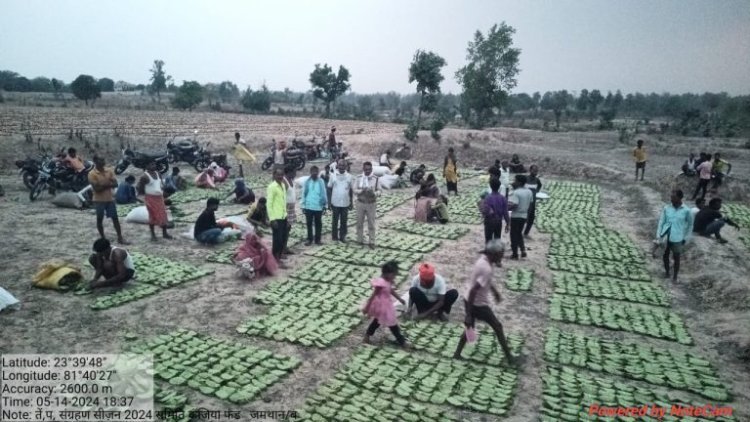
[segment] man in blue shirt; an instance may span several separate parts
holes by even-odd
[[[307,236],[306,246],[310,246],[314,241],[316,245],[321,245],[322,219],[322,215],[328,206],[328,201],[325,182],[319,176],[319,170],[317,166],[310,167],[310,178],[304,183],[302,195],[301,207],[306,218]],[[314,225],[314,234],[313,231],[313,223]]]
[[[139,202],[143,202],[137,198],[136,191],[134,186],[135,182],[135,177],[132,175],[126,176],[125,183],[118,186],[115,196],[115,200],[117,204],[129,204]]]
[[[677,281],[680,264],[680,258],[684,245],[690,238],[693,228],[693,216],[688,207],[685,206],[682,201],[684,195],[682,191],[678,189],[671,192],[671,204],[664,207],[661,214],[657,230],[657,238],[661,239],[666,237],[666,248],[663,257],[666,278],[670,278],[670,266],[669,257],[671,251],[674,261],[673,282]]]

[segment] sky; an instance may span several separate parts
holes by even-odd
[[[266,83],[271,90],[309,91],[309,75],[317,62],[350,69],[352,91],[359,93],[389,92],[410,93],[417,87],[408,83],[408,67],[417,48],[432,51],[446,59],[442,92],[461,93],[454,73],[466,63],[466,47],[476,31],[486,32],[493,24],[504,22],[515,29],[514,47],[521,48],[517,92],[594,89],[629,92],[727,92],[733,95],[750,94],[750,1],[746,0],[462,0],[276,0],[270,1],[204,0],[0,0],[0,70],[11,70],[28,77],[56,77],[69,83],[80,74],[146,84],[153,60],[160,59],[178,84],[187,79],[203,83],[230,80],[242,88]]]

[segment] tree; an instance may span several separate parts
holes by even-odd
[[[433,97],[440,93],[440,84],[444,79],[441,73],[441,68],[447,64],[443,58],[432,52],[426,52],[422,50],[417,50],[409,69],[409,83],[417,82],[416,90],[420,95],[420,99],[419,110],[416,125],[419,129],[421,122],[421,116],[423,111],[433,111],[436,101],[425,101],[426,96]]]
[[[64,87],[64,82],[55,78],[52,78],[51,82],[51,86],[54,93],[54,97],[57,98],[61,98],[62,96],[62,91]]]
[[[51,92],[52,88],[50,79],[43,77],[37,77],[31,80],[31,92]]]
[[[494,110],[502,108],[508,96],[508,92],[517,85],[518,65],[520,50],[512,47],[513,42],[512,36],[516,31],[503,22],[492,26],[486,36],[479,31],[475,33],[473,42],[469,42],[467,53],[468,64],[456,72],[456,78],[463,88],[462,101],[466,104],[462,107],[469,115],[465,116],[472,127],[479,128],[483,127],[494,114]]]
[[[172,80],[172,77],[166,74],[164,70],[164,61],[160,60],[154,60],[153,66],[150,71],[152,75],[150,79],[151,83],[149,87],[150,93],[156,94],[159,102],[161,101],[160,92],[167,90],[167,82]]]
[[[256,112],[269,112],[271,105],[271,95],[266,85],[264,83],[259,91],[252,91],[250,87],[248,87],[243,96],[241,102],[243,108]]]
[[[219,90],[219,85],[214,83],[208,83],[203,86],[204,95],[208,103],[209,107],[211,107],[214,101],[218,101],[220,99]]]
[[[360,118],[368,119],[368,120],[373,118],[375,111],[373,97],[370,95],[363,95],[358,97],[357,104],[357,117]]]
[[[334,74],[331,67],[326,64],[322,67],[317,63],[314,70],[310,75],[310,82],[313,88],[313,95],[324,102],[326,107],[326,116],[330,116],[330,105],[340,96],[350,89],[350,85],[349,81],[350,75],[349,71],[343,66],[339,66],[338,73]]]
[[[203,88],[197,81],[183,81],[183,83],[178,90],[172,101],[173,106],[182,110],[191,110],[203,101]]]
[[[585,112],[589,107],[589,103],[590,101],[589,96],[589,92],[587,89],[583,89],[580,93],[579,97],[576,101],[576,109],[581,112]]]
[[[562,91],[550,92],[545,93],[540,103],[542,108],[548,110],[552,110],[555,116],[556,124],[556,129],[559,129],[559,124],[562,113],[568,106],[569,96],[568,92],[565,90]]]
[[[113,92],[114,90],[114,81],[111,79],[104,77],[106,78],[99,79],[98,84],[100,88],[101,92]]]
[[[218,94],[222,102],[227,103],[231,103],[235,101],[240,97],[240,93],[238,88],[235,84],[230,81],[224,81],[219,84],[218,90]]]
[[[589,103],[591,116],[592,115],[596,114],[599,105],[603,102],[604,98],[601,94],[599,90],[593,89],[589,95]]]
[[[71,84],[70,86],[73,93],[78,99],[84,100],[86,105],[88,105],[88,101],[92,99],[92,105],[96,98],[101,98],[101,90],[95,78],[89,75],[79,75]]]

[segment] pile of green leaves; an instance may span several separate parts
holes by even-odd
[[[279,341],[284,341],[322,348],[326,347],[345,335],[361,322],[361,317],[335,313],[316,308],[311,308],[289,304],[273,305],[265,315],[252,317],[237,328],[237,333],[261,337]]]
[[[586,220],[578,216],[554,215],[549,216],[541,215],[537,211],[537,220],[534,222],[538,230],[543,233],[553,233],[574,236],[584,236],[593,231],[603,229],[603,225],[597,220]]]
[[[744,205],[733,203],[722,203],[722,212],[741,227],[746,228],[750,228],[750,207]]]
[[[170,422],[188,422],[192,421],[189,414],[196,409],[189,405],[187,396],[171,388],[166,388],[155,383],[154,386],[154,403],[160,410],[155,411],[156,420]],[[181,415],[177,414],[167,416],[164,411],[182,412]]]
[[[683,421],[689,419],[669,416],[669,410],[674,405],[688,406],[692,401],[689,397],[680,397],[653,389],[634,386],[613,379],[593,377],[586,375],[577,369],[565,367],[548,367],[542,377],[543,383],[541,421],[548,422],[591,420],[588,411],[589,406],[595,403],[601,406],[616,407],[640,407],[646,405],[655,405],[667,409],[667,414],[663,419],[651,418],[626,418],[620,420],[644,420]],[[707,419],[696,417],[688,420],[696,421],[737,421],[732,417],[714,417]]]
[[[469,229],[465,227],[450,225],[442,225],[422,223],[409,219],[400,219],[384,224],[382,227],[386,229],[405,232],[428,237],[443,239],[449,239],[454,240],[468,233]]]
[[[549,268],[553,270],[564,271],[576,273],[603,276],[640,281],[647,281],[651,280],[647,270],[641,265],[628,262],[607,261],[586,258],[552,255],[548,255],[548,262]]]
[[[411,252],[428,253],[438,248],[442,242],[433,238],[401,233],[390,231],[380,231],[378,235],[381,241],[378,243],[378,247]]]
[[[314,259],[308,261],[302,266],[291,273],[288,277],[294,279],[336,285],[341,285],[359,287],[368,285],[369,280],[380,275],[380,268],[375,266],[358,266],[332,260]]]
[[[471,216],[473,215],[459,214],[449,214],[449,224],[454,223],[472,225],[477,225],[482,223],[481,215]]]
[[[609,340],[567,332],[551,327],[546,330],[544,356],[547,361],[568,365],[572,365],[599,372],[604,372],[616,376],[622,376],[649,383],[693,392],[713,400],[725,401],[730,398],[726,388],[717,378],[715,369],[710,366],[709,362],[697,356],[672,350],[651,347],[646,345]]]
[[[383,216],[388,212],[398,207],[408,200],[414,198],[413,193],[400,191],[391,191],[387,193],[384,193],[376,199],[376,217],[379,218]],[[356,202],[355,207],[356,209]]]
[[[459,340],[465,330],[463,323],[436,323],[428,321],[406,321],[400,324],[415,349],[425,351],[435,356],[442,356],[446,358],[452,358]],[[476,326],[479,335],[476,343],[472,344],[467,343],[462,353],[462,358],[470,360],[475,362],[492,366],[499,366],[505,361],[505,357],[494,333],[489,327],[484,327],[481,323]],[[518,356],[523,345],[523,336],[514,333],[506,336],[513,355]]]
[[[153,354],[155,376],[176,386],[187,386],[204,394],[213,396],[238,404],[250,402],[261,392],[278,381],[301,363],[297,358],[280,356],[266,350],[202,336],[192,331],[181,329],[170,334],[158,336],[144,343],[132,347],[131,352]]]
[[[660,306],[669,306],[669,299],[666,292],[658,285],[646,282],[639,282],[627,280],[621,280],[608,277],[601,277],[579,274],[558,272],[554,274],[553,280],[555,287],[555,293],[600,298],[613,299]]]
[[[384,263],[392,260],[397,261],[402,271],[408,271],[414,263],[420,260],[424,256],[420,253],[414,253],[389,249],[378,248],[373,250],[364,248],[351,244],[332,243],[318,248],[308,249],[305,253],[314,257],[333,260],[358,265],[374,266],[379,267]]]
[[[169,287],[202,277],[213,273],[213,270],[173,261],[165,258],[133,252],[131,254],[134,261],[136,275],[136,279],[140,282],[150,284],[161,287]]]
[[[358,315],[360,305],[369,297],[371,290],[368,283],[363,282],[357,287],[344,285],[330,286],[323,283],[297,280],[278,280],[271,283],[253,298],[254,302],[266,305],[275,305],[286,304],[317,309],[338,314]]]
[[[666,309],[643,305],[605,300],[591,300],[583,297],[555,294],[550,300],[550,319],[582,325],[591,325],[610,329],[637,333],[653,337],[676,341],[682,344],[689,345],[693,343],[691,337],[687,331],[683,321],[677,314]]]
[[[556,234],[553,237],[549,252],[551,255],[579,257],[609,261],[613,261],[632,262],[642,264],[643,260],[641,251],[636,248],[627,238],[623,239],[622,235],[616,233],[608,230],[593,230],[585,235],[573,236],[567,235],[561,236]]]
[[[533,280],[533,276],[534,274],[532,270],[521,268],[523,269],[516,269],[508,271],[507,275],[505,279],[505,283],[507,288],[514,291],[530,291]]]
[[[170,388],[167,388],[154,384],[154,401],[165,409],[176,410],[184,408],[188,403],[188,398],[183,394]]]
[[[205,201],[210,198],[217,198],[221,200],[225,199],[234,189],[234,183],[225,183],[224,186],[219,185],[217,190],[193,187],[177,192],[171,196],[169,198],[173,204],[188,203],[198,201]]]
[[[214,271],[173,261],[168,259],[135,252],[131,252],[136,271],[136,283],[121,290],[105,295],[99,296],[88,306],[94,310],[103,310],[122,305],[157,293],[164,289],[213,273]],[[78,294],[87,294],[91,292],[83,290]]]
[[[206,261],[211,262],[217,263],[221,264],[234,265],[233,257],[234,257],[236,250],[234,247],[227,247],[225,248],[221,248],[213,252],[206,257]]]
[[[407,353],[400,350],[369,347],[362,347],[355,354],[345,368],[341,370],[341,380],[346,380],[364,389],[395,395],[415,402],[454,406],[463,409],[500,416],[506,414],[511,405],[518,374],[513,370],[428,356]]]
[[[545,191],[550,194],[550,199],[537,202],[536,219],[537,229],[542,232],[560,233],[574,235],[586,235],[592,231],[603,227],[598,218],[599,208],[599,188],[594,185],[568,182],[551,181],[545,184]]]
[[[337,377],[323,385],[314,393],[307,397],[304,407],[300,413],[301,419],[305,421],[358,421],[365,422],[370,421],[393,422],[431,422],[435,421],[458,422],[457,418],[450,413],[435,406],[421,404],[390,394],[383,394],[377,391],[362,388],[345,379],[341,379]]]
[[[161,291],[161,288],[153,285],[145,284],[136,284],[136,285],[128,287],[114,293],[98,297],[89,307],[94,310],[102,310],[114,307],[149,296]]]

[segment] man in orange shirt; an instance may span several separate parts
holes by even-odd
[[[111,168],[105,168],[105,161],[103,157],[95,156],[93,160],[96,167],[89,172],[88,178],[93,190],[93,202],[96,212],[97,229],[101,238],[106,238],[104,233],[103,222],[105,215],[112,220],[117,234],[118,243],[123,244],[129,244],[123,238],[112,191],[118,184],[117,180]]]

